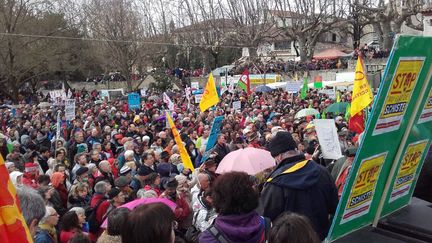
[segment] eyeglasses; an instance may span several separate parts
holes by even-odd
[[[50,215],[48,216],[56,217],[60,215],[56,212]]]

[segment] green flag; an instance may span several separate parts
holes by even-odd
[[[324,108],[322,114],[322,119],[326,119],[326,111]]]
[[[348,106],[346,108],[345,116],[345,120],[348,121],[350,117],[350,109],[351,105],[349,103]]]
[[[303,86],[301,92],[301,98],[302,100],[306,98],[308,90],[308,78],[306,77],[305,76]]]
[[[11,143],[7,143],[8,154],[9,153],[11,153],[13,149],[13,144]]]
[[[321,76],[316,76],[314,82],[314,88],[317,89],[321,88],[323,87],[322,78]]]

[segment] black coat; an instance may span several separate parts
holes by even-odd
[[[322,240],[326,237],[330,226],[329,215],[334,214],[338,203],[337,189],[331,176],[325,168],[317,164],[313,161],[309,161],[302,167],[290,173],[282,173],[294,165],[305,160],[304,155],[299,155],[294,157],[288,158],[282,161],[272,173],[269,178],[270,178],[264,186],[260,199],[260,206],[258,210],[261,215],[274,220],[283,212],[289,211],[301,214],[307,216],[311,221],[316,231]]]
[[[217,143],[213,151],[213,152],[217,153],[217,154],[214,159],[217,164],[219,164],[222,160],[230,151],[229,147],[225,144],[221,145],[218,143]]]

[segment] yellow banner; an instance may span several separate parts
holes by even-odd
[[[370,86],[366,77],[366,73],[364,70],[362,61],[360,56],[357,61],[355,72],[355,76],[351,106],[350,114],[353,116],[357,114],[367,107],[371,103],[373,99],[373,95]]]
[[[363,160],[358,171],[353,187],[342,218],[341,223],[344,223],[359,217],[369,212],[370,207],[374,194],[374,192],[378,178],[387,154],[386,152]]]
[[[411,188],[412,183],[415,177],[415,174],[425,151],[428,140],[421,140],[423,141],[416,142],[409,145],[407,149],[395,180],[391,196],[389,201],[391,202],[399,198],[408,194]]]
[[[217,92],[215,83],[213,77],[212,73],[210,73],[202,98],[199,104],[199,106],[202,113],[219,102],[219,98]]]
[[[175,141],[178,147],[182,162],[185,168],[188,168],[193,172],[195,169],[188,153],[180,137],[178,130],[177,130],[173,121],[168,112],[166,112],[166,117],[168,120],[169,125],[173,134]]]

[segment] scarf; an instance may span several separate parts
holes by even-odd
[[[58,242],[57,237],[57,233],[55,227],[50,226],[45,224],[39,224],[39,228],[42,230],[44,230],[48,232],[48,233],[51,237],[55,243],[57,243]]]

